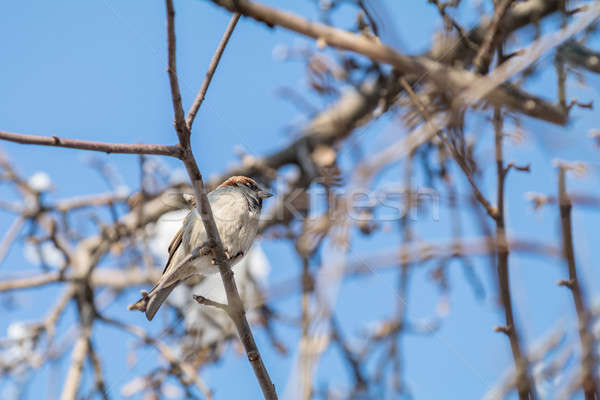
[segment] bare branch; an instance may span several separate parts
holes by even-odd
[[[17,279],[5,281],[0,281],[0,292],[42,286],[50,283],[59,282],[61,279],[59,272],[50,272],[44,274],[31,277]]]
[[[240,17],[240,13],[234,13],[232,16],[228,26],[211,60],[207,71],[198,93],[190,109],[186,118],[187,129],[191,131],[193,122],[198,111],[202,104],[211,81],[227,44]]]
[[[214,301],[203,296],[199,295],[194,295],[193,297],[195,301],[199,303],[199,304],[211,306],[222,310],[228,314],[230,314],[230,311],[228,305]]]
[[[564,0],[528,0],[524,1],[513,2],[502,21],[502,28],[506,35],[525,26],[539,22],[542,18],[559,10]],[[445,39],[437,45],[435,43],[432,47],[425,55],[441,62],[449,64],[458,60],[465,65],[470,65],[476,54],[476,50],[469,46],[459,37],[455,37],[448,40]],[[469,31],[468,38],[471,42],[481,45],[484,41],[487,33],[490,29],[492,23],[491,19],[483,22]]]
[[[427,124],[431,126],[431,131],[435,131],[444,143],[465,175],[473,191],[473,194],[482,205],[486,211],[492,218],[496,218],[498,211],[491,204],[483,194],[476,183],[474,179],[473,175],[467,166],[464,160],[456,151],[454,147],[447,139],[442,131],[442,129],[432,118],[430,113],[404,78],[401,78],[400,81],[404,89],[410,96],[411,100],[422,115]]]
[[[521,400],[530,400],[534,390],[529,373],[528,361],[521,348],[521,340],[514,316],[510,287],[508,260],[509,260],[509,250],[506,232],[505,219],[505,180],[506,176],[503,153],[503,117],[501,109],[496,107],[494,111],[493,121],[494,127],[497,186],[497,214],[495,218],[496,228],[496,240],[499,245],[497,251],[497,268],[499,291],[504,310],[506,326],[499,330],[504,332],[509,338],[515,366],[517,392]]]
[[[89,350],[89,359],[92,365],[94,372],[94,377],[96,389],[100,394],[104,400],[108,400],[108,395],[107,390],[102,371],[101,361],[97,353],[94,348],[90,339],[88,344]]]
[[[559,205],[562,235],[563,254],[568,266],[569,278],[568,285],[564,285],[570,289],[578,318],[578,328],[581,344],[581,385],[585,394],[586,400],[592,400],[597,399],[600,395],[595,377],[596,363],[594,338],[591,333],[591,329],[590,325],[591,315],[585,303],[583,292],[577,274],[573,241],[571,215],[572,204],[566,189],[566,168],[559,165],[558,190]]]
[[[478,94],[494,105],[506,105],[517,111],[536,118],[559,124],[566,124],[567,116],[564,110],[531,95],[512,85],[501,85],[512,76],[503,76],[500,82],[497,76],[489,86],[481,85],[480,78],[477,74],[449,67],[427,58],[419,56],[408,56],[400,53],[391,47],[347,31],[318,23],[311,22],[294,14],[278,10],[258,3],[245,0],[212,0],[217,4],[228,9],[233,12],[239,12],[271,26],[278,25],[307,36],[314,38],[331,46],[359,53],[379,62],[390,64],[404,74],[413,74],[420,78],[425,77],[433,82],[442,90],[446,90],[455,93],[464,89],[482,86],[484,91],[478,90]],[[520,60],[519,65],[521,68],[525,61]],[[472,104],[471,99],[467,98],[467,103]],[[528,56],[528,63],[533,61]]]
[[[176,43],[175,26],[174,22],[175,14],[174,8],[172,0],[166,0],[167,20],[168,54],[168,65],[167,69],[171,91],[171,96],[174,113],[174,125],[178,135],[180,143],[185,147],[189,147],[189,137],[190,133],[185,122],[185,115],[182,104],[182,100],[178,81],[176,63]]]
[[[61,147],[78,149],[110,153],[135,154],[152,154],[179,157],[181,151],[178,145],[129,144],[119,144],[91,141],[74,139],[62,138],[55,136],[50,137],[0,131],[0,139],[25,144],[32,144]]]
[[[61,396],[61,400],[74,400],[77,398],[77,394],[81,381],[84,364],[84,362],[89,353],[90,349],[91,327],[85,327],[76,341],[72,354],[71,365],[67,373],[67,377],[64,384]]]
[[[158,350],[168,362],[135,381],[138,389],[158,397],[170,389],[170,375],[178,379],[186,398],[196,398],[194,383],[207,399],[212,395],[200,379],[199,368],[222,358],[224,345],[238,334],[266,398],[276,398],[275,390],[259,354],[243,308],[261,307],[247,316],[263,326],[277,348],[271,325],[276,320],[302,328],[303,339],[317,320],[309,311],[310,288],[328,276],[312,277],[305,254],[316,254],[326,237],[344,245],[351,245],[357,226],[365,236],[388,225],[376,222],[378,205],[360,212],[361,221],[347,219],[352,203],[332,186],[339,184],[369,190],[384,166],[406,157],[407,210],[434,212],[411,188],[412,161],[421,163],[428,189],[447,179],[447,185],[455,185],[453,158],[466,175],[468,202],[457,201],[457,193],[435,197],[436,207],[449,199],[457,206],[449,227],[460,226],[461,212],[468,208],[481,223],[484,236],[464,240],[460,228],[452,230],[451,240],[430,238],[354,256],[332,269],[337,281],[388,271],[401,272],[398,295],[402,298],[411,285],[406,278],[411,264],[435,264],[431,277],[440,290],[440,306],[449,307],[446,301],[451,285],[444,272],[451,261],[477,272],[468,259],[486,257],[498,268],[494,273],[501,295],[505,318],[498,329],[511,341],[515,371],[503,382],[503,394],[517,389],[523,397],[534,380],[536,385],[563,385],[573,394],[591,387],[585,377],[590,366],[589,338],[580,330],[582,349],[581,365],[566,365],[566,361],[536,363],[525,345],[521,348],[510,291],[508,252],[545,257],[569,265],[569,276],[558,283],[572,291],[580,286],[574,272],[575,262],[552,243],[509,239],[504,226],[504,181],[510,169],[524,169],[511,163],[497,162],[498,208],[487,199],[478,179],[475,152],[480,152],[488,136],[464,137],[457,120],[491,106],[509,110],[562,124],[567,120],[570,107],[565,94],[554,105],[516,87],[527,81],[532,63],[555,48],[562,67],[569,61],[575,68],[593,67],[595,52],[582,46],[597,31],[589,23],[596,6],[591,3],[581,8],[585,17],[568,26],[565,12],[561,31],[543,36],[511,59],[501,54],[501,42],[522,25],[538,27],[541,18],[563,8],[565,0],[495,0],[495,15],[482,19],[480,25],[469,31],[443,9],[460,5],[460,0],[432,0],[457,31],[434,40],[430,51],[413,57],[381,44],[376,31],[380,16],[373,4],[357,1],[369,20],[366,24],[360,11],[356,23],[360,35],[328,26],[333,10],[321,9],[322,25],[244,0],[214,0],[235,8],[194,101],[185,116],[177,74],[174,0],[167,0],[168,71],[178,145],[160,146],[173,154],[151,153],[179,158],[184,164],[193,185],[177,184],[162,192],[170,176],[165,168],[141,161],[141,191],[130,197],[115,192],[56,201],[34,179],[21,176],[0,156],[0,181],[23,198],[0,202],[0,208],[16,214],[17,221],[0,242],[0,260],[25,220],[28,234],[42,254],[42,244],[60,250],[66,258],[58,271],[8,275],[0,283],[0,292],[53,285],[61,294],[39,323],[27,324],[22,337],[10,336],[0,342],[0,347],[15,346],[26,340],[35,349],[11,365],[0,361],[0,374],[19,373],[14,366],[35,367],[73,350],[64,395],[66,399],[83,396],[84,385],[92,388],[91,396],[106,396],[100,362],[91,339],[81,342],[98,318],[126,330]],[[191,149],[191,131],[213,77],[243,8],[270,10],[278,24],[285,18],[298,23],[297,30],[312,31],[319,47],[330,45],[357,52],[326,52],[335,68],[323,67],[326,72],[314,72],[312,49],[290,50],[287,54],[308,58],[309,75],[332,73],[327,79],[346,88],[329,108],[309,114],[312,118],[285,146],[263,157],[244,155],[240,164],[205,182]],[[161,271],[146,240],[156,234],[157,243],[165,217],[155,231],[152,224],[168,211],[196,207],[213,242],[204,248],[218,266],[228,299],[220,302],[194,295],[203,318],[222,335],[211,335],[185,312],[190,304],[170,304],[185,320],[184,329],[171,320],[163,333],[182,344],[179,355],[140,328],[109,320],[97,314],[95,301],[102,310],[102,299],[157,282]],[[303,273],[263,291],[260,284],[246,274],[238,292],[231,267],[220,242],[206,194],[229,175],[246,175],[267,182],[281,176],[287,188],[260,221],[259,233],[277,240],[296,241],[299,256],[305,261]],[[342,324],[332,323],[332,337],[323,346],[339,344],[350,371],[351,392],[337,395],[352,397],[391,390],[394,396],[411,389],[403,380],[403,346],[399,341],[401,332],[425,332],[425,323],[409,320],[400,299],[397,312],[376,331],[389,333],[377,343],[372,334],[364,335],[365,346],[350,346]],[[410,129],[408,135],[382,150],[363,154],[363,141],[349,135],[384,114],[389,116],[399,110]],[[339,157],[348,153],[358,167],[349,179],[328,181],[329,171],[316,161],[324,148],[333,154],[332,169],[348,165]],[[314,211],[306,193],[312,183],[326,189],[328,213],[300,226],[294,221]],[[30,143],[104,151],[105,146],[139,146],[70,140],[49,136]],[[274,311],[263,302],[298,294],[302,287],[302,317]],[[53,343],[57,322],[73,299],[79,314],[66,339]],[[311,356],[308,367],[297,370],[310,375],[304,382],[304,396],[321,395],[313,376],[318,357]],[[99,233],[85,237],[87,230],[78,223],[83,214],[70,212],[89,206]],[[484,77],[470,72],[490,65],[494,49],[498,49],[499,68]],[[592,195],[568,196],[571,203],[598,206],[599,200]],[[360,365],[382,347],[384,361],[373,368]],[[411,242],[408,215],[402,214],[402,244]],[[556,48],[585,25],[589,27],[578,41]],[[541,203],[565,204],[560,195],[534,199]],[[194,204],[185,204],[180,193],[192,189],[196,195]],[[559,383],[549,381],[567,368],[575,370]],[[484,209],[496,224],[496,235],[488,228]],[[382,22],[381,40],[386,40],[390,25]],[[322,397],[334,397],[328,382]],[[380,379],[381,370],[389,371],[392,379]],[[316,343],[308,343],[308,352],[301,348],[300,354],[309,354]],[[522,127],[520,115],[515,116],[515,130]],[[502,151],[500,135],[496,134],[496,150]],[[292,163],[293,174],[279,168]],[[495,118],[496,133],[500,132],[501,118]],[[397,68],[380,67],[381,59]],[[411,107],[402,92],[408,93],[415,107]],[[190,279],[184,291],[198,283]],[[571,355],[579,343],[569,343]],[[534,67],[547,68],[547,60]],[[573,295],[579,320],[578,300]],[[104,216],[107,205],[113,214]],[[374,54],[364,53],[367,45]],[[514,77],[517,84],[505,83]]]
[[[47,207],[53,209],[54,209],[60,212],[65,212],[79,209],[87,207],[91,207],[107,205],[110,206],[117,203],[127,201],[130,197],[129,195],[113,193],[101,193],[99,194],[87,195],[85,196],[63,199]]]
[[[0,242],[0,264],[1,264],[11,245],[19,233],[21,229],[25,222],[25,220],[21,215],[15,219],[6,232],[4,236]]]
[[[559,48],[558,54],[566,60],[575,66],[583,68],[594,73],[600,73],[600,52],[598,52],[588,48],[581,44],[574,41],[569,41]]]
[[[178,366],[180,370],[184,373],[186,377],[198,387],[208,400],[212,400],[212,394],[210,390],[198,375],[193,365],[179,359],[174,353],[169,346],[157,339],[150,336],[144,332],[144,330],[136,326],[127,324],[123,322],[102,316],[99,316],[100,320],[108,324],[125,331],[139,338],[146,344],[150,344],[158,350],[163,358],[169,362],[170,364]]]
[[[496,34],[498,33],[503,19],[513,1],[514,0],[502,0],[495,5],[494,15],[493,15],[491,24],[486,34],[483,42],[477,53],[473,62],[475,69],[478,73],[486,73],[488,70],[489,64],[491,60],[494,49],[493,43],[501,43],[501,38]]]
[[[175,116],[175,126],[183,152],[182,159],[192,183],[197,205],[208,239],[212,245],[212,251],[216,262],[225,288],[231,318],[235,325],[241,341],[245,349],[257,379],[261,387],[265,399],[277,399],[276,391],[261,357],[245,315],[244,307],[238,291],[229,259],[226,255],[213,215],[204,184],[202,175],[198,167],[191,148],[189,139],[190,131],[185,123],[180,94],[176,69],[174,11],[172,0],[166,0],[167,10],[167,24],[169,63],[168,69],[170,81],[173,105]]]

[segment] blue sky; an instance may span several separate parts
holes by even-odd
[[[163,1],[42,1],[2,2],[0,11],[0,130],[113,142],[176,143],[176,136],[172,128],[172,111],[166,68],[165,14]],[[297,132],[288,128],[299,124],[300,111],[277,95],[277,89],[286,85],[303,93],[320,108],[326,102],[308,93],[303,62],[280,62],[272,56],[276,46],[315,46],[313,42],[281,29],[269,29],[253,21],[242,18],[228,46],[194,126],[192,141],[199,167],[207,177],[237,162],[236,146],[260,157],[283,146]],[[479,398],[512,362],[506,338],[491,330],[502,322],[485,262],[475,261],[488,293],[484,301],[476,301],[457,264],[450,269],[450,312],[439,331],[431,336],[408,335],[404,338],[406,378],[416,399]],[[598,194],[598,151],[586,134],[597,125],[597,112],[574,109],[572,123],[562,128],[525,118],[523,143],[507,142],[507,159],[532,165],[532,174],[510,174],[507,190],[510,234],[558,243],[556,209],[533,213],[523,194],[528,191],[556,193],[556,173],[551,163],[555,157],[589,162],[589,173],[581,179],[569,178],[568,188]],[[108,191],[107,185],[86,162],[92,156],[107,160],[117,168],[127,186],[135,191],[139,180],[138,158],[125,155],[105,155],[0,142],[0,146],[25,176],[46,170],[57,190],[48,195],[54,199]],[[563,265],[549,259],[511,256],[512,285],[518,316],[527,343],[536,342],[560,322],[573,324],[572,299],[554,282],[565,277]],[[230,15],[204,0],[176,1],[179,76],[184,105],[189,108]],[[348,281],[342,286],[336,310],[347,333],[357,335],[366,324],[388,317],[393,310],[396,274],[391,270]],[[428,46],[432,33],[440,26],[437,11],[425,1],[395,2],[383,1],[387,21],[394,29],[385,28],[384,40],[408,53],[417,53]],[[136,368],[128,369],[125,357],[133,342],[111,328],[100,326],[95,335],[111,392],[118,399],[119,387],[158,359],[153,351],[142,352]],[[215,390],[217,398],[258,398],[259,390],[247,361],[232,350],[225,361],[203,371],[203,377]],[[598,292],[598,272],[594,264],[600,250],[595,245],[600,216],[597,211],[575,208],[573,217],[580,272],[591,301]],[[428,278],[428,268],[415,269],[408,304],[410,319],[419,320],[434,316],[440,293]],[[45,309],[36,305],[53,303],[58,287],[17,293],[19,307],[0,320],[0,337],[11,321],[40,319]],[[272,268],[271,283],[296,275],[300,268],[288,243],[262,241]],[[31,385],[26,398],[57,398],[68,364],[68,358],[43,369]],[[359,142],[373,152],[406,131],[385,118],[361,131]],[[284,389],[292,358],[280,356],[272,350],[263,332],[258,331],[256,337],[277,388]],[[437,222],[429,213],[418,217],[418,235],[433,242],[451,235],[448,210],[442,210]],[[316,381],[347,382],[348,375],[334,348],[324,354]],[[381,233],[354,241],[351,254],[371,253],[398,245],[398,236]],[[24,260],[21,245],[16,245],[0,266],[0,279],[34,268]],[[568,92],[583,101],[598,97],[599,78],[587,74],[587,89],[570,80]],[[107,313],[153,330],[141,315],[128,314],[124,309],[136,294],[109,307]],[[314,19],[318,14],[313,1],[267,2]],[[554,95],[552,69],[545,69],[530,86],[532,91]],[[297,342],[298,331],[280,325],[278,332],[292,350]],[[354,20],[348,6],[336,13],[337,26],[351,28]],[[290,313],[300,309],[297,295],[273,305]],[[486,167],[485,192],[494,196],[492,164]],[[491,159],[491,142],[484,140],[477,150],[482,159]],[[478,121],[469,121],[472,134],[489,138],[489,129],[477,131]],[[0,232],[12,222],[12,216],[0,212]],[[383,174],[382,182],[399,175],[398,167]],[[73,306],[66,312],[62,327],[74,320]],[[12,199],[13,194],[1,187],[0,199]],[[477,234],[473,225],[465,225],[466,236]],[[164,159],[169,167],[180,167],[176,160]]]

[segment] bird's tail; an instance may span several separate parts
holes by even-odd
[[[130,305],[128,308],[130,310],[137,310],[145,312],[147,318],[150,322],[162,304],[166,299],[173,289],[175,288],[176,284],[165,287],[160,288],[157,284],[149,293],[142,291],[142,298],[135,303]]]

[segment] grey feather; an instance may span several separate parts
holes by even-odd
[[[158,310],[162,304],[166,299],[171,292],[176,286],[176,284],[156,290],[154,289],[148,294],[149,300],[146,309],[145,313],[148,320],[151,321]]]

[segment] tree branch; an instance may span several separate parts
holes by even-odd
[[[347,31],[307,20],[294,14],[269,7],[256,2],[245,0],[211,0],[216,4],[233,12],[238,12],[253,18],[270,26],[277,25],[324,42],[328,45],[361,54],[373,60],[391,65],[404,74],[410,74],[433,81],[441,90],[455,93],[475,85],[479,85],[480,76],[471,72],[446,66],[436,61],[420,56],[407,56],[384,44]],[[568,116],[564,110],[542,99],[537,98],[512,85],[495,82],[487,87],[482,97],[492,104],[501,106],[505,105],[523,114],[558,124],[565,124]]]
[[[61,281],[60,272],[49,272],[44,274],[38,275],[32,277],[13,279],[15,280],[0,281],[0,293],[6,291],[35,287],[42,286],[47,284]]]
[[[120,321],[102,316],[98,318],[103,322],[115,327],[123,330],[137,337],[146,344],[149,344],[156,348],[161,354],[163,358],[171,364],[177,366],[191,382],[193,382],[203,393],[206,397],[207,400],[212,400],[212,393],[205,383],[201,380],[192,364],[183,360],[180,360],[170,347],[159,340],[150,336],[142,329],[136,326],[127,324]]]
[[[537,23],[541,18],[558,11],[561,7],[563,0],[528,0],[524,1],[513,2],[502,21],[502,28],[506,35],[527,25]],[[476,55],[476,51],[472,47],[467,45],[460,37],[454,37],[449,39],[445,38],[438,44],[434,44],[431,48],[425,55],[430,58],[449,64],[457,60],[466,65],[470,64]],[[490,29],[492,22],[492,18],[487,20],[469,31],[468,38],[470,42],[482,45],[485,39],[486,34]]]
[[[593,73],[600,74],[600,52],[598,52],[588,48],[581,44],[574,41],[569,41],[559,48],[558,55],[566,60],[575,66],[583,68]]]
[[[102,397],[105,400],[109,399],[108,395],[105,381],[103,375],[101,362],[100,358],[95,350],[90,338],[88,345],[89,351],[89,359],[92,365],[94,372],[94,378],[95,382],[96,390]]]
[[[485,36],[484,40],[475,57],[473,63],[477,73],[487,73],[494,49],[493,44],[499,44],[502,39],[497,34],[500,28],[501,23],[507,12],[513,0],[502,0],[496,4],[491,24]]]
[[[200,295],[193,295],[193,299],[200,304],[214,307],[220,309],[225,312],[229,315],[231,315],[229,306],[226,304],[220,303],[212,300]]]
[[[558,190],[559,205],[562,235],[562,242],[564,258],[568,266],[569,279],[568,283],[564,285],[570,289],[578,318],[578,328],[581,344],[581,383],[585,396],[586,400],[595,400],[599,396],[597,383],[595,377],[595,373],[596,361],[594,351],[594,339],[590,333],[590,313],[586,306],[582,289],[577,274],[573,242],[571,215],[572,204],[566,189],[566,168],[559,165]]]
[[[55,136],[42,136],[0,131],[0,139],[25,144],[34,144],[78,149],[110,153],[137,154],[149,154],[162,155],[174,157],[179,157],[181,152],[180,146],[174,145],[136,144],[119,144],[91,141],[74,139],[62,138]]]
[[[494,111],[493,124],[494,122],[496,167],[497,179],[497,212],[495,220],[496,226],[496,240],[498,244],[497,253],[497,270],[500,295],[504,310],[506,325],[497,329],[507,334],[509,338],[515,365],[517,391],[521,400],[530,400],[534,396],[533,387],[528,369],[528,361],[523,355],[519,334],[514,317],[511,295],[508,263],[509,251],[505,223],[504,190],[506,176],[503,155],[503,117],[500,108],[496,107]]]
[[[186,120],[187,129],[191,131],[194,120],[197,113],[203,102],[210,83],[218,65],[221,57],[229,40],[240,17],[240,13],[234,13],[232,16],[228,26],[210,62],[209,67],[198,93],[187,115]]]
[[[404,78],[401,78],[400,81],[405,91],[408,93],[411,100],[422,116],[424,121],[431,126],[432,130],[437,132],[439,137],[444,143],[463,172],[468,181],[471,186],[474,195],[484,208],[490,217],[496,218],[497,210],[491,204],[483,194],[476,183],[472,174],[464,160],[457,152],[453,145],[451,144],[442,131],[441,126],[438,126],[431,116],[431,114],[420,100],[412,88]]]
[[[167,25],[169,64],[168,70],[169,74],[175,119],[175,126],[183,152],[182,159],[192,183],[196,199],[197,207],[203,223],[208,239],[213,245],[211,249],[222,279],[226,293],[231,318],[235,325],[241,341],[245,349],[257,379],[261,387],[265,399],[277,399],[276,391],[261,357],[245,315],[245,310],[236,285],[231,267],[230,261],[226,255],[215,222],[204,184],[202,175],[199,170],[190,145],[190,131],[185,123],[179,90],[175,58],[176,44],[174,22],[173,0],[166,0],[167,14]]]
[[[176,65],[176,40],[174,19],[175,13],[172,0],[166,1],[167,19],[168,56],[168,65],[167,69],[171,92],[171,96],[174,113],[174,125],[179,138],[179,142],[184,148],[189,147],[189,138],[190,132],[185,122],[185,115],[182,104],[182,100],[178,81]]]
[[[61,400],[74,400],[77,398],[77,394],[81,380],[85,360],[90,350],[91,327],[85,327],[78,338],[73,349],[71,365],[67,373],[67,377],[63,386],[63,390],[61,396]]]

